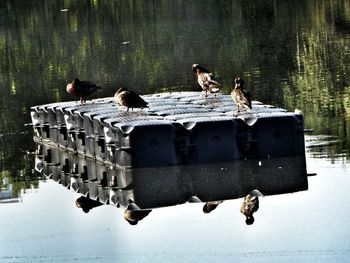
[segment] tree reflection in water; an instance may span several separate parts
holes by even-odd
[[[63,7],[61,1],[20,1],[2,0],[0,6],[0,53],[2,59],[0,63],[0,153],[1,179],[8,178],[15,192],[38,186],[38,179],[31,173],[33,156],[25,153],[33,147],[31,137],[22,133],[30,131],[23,127],[30,119],[29,111],[30,106],[70,99],[65,90],[66,83],[75,77],[91,80],[106,87],[98,96],[112,96],[119,86],[131,87],[140,94],[177,90],[196,90],[195,78],[189,68],[194,63],[200,63],[216,69],[214,73],[224,85],[222,91],[227,94],[232,90],[232,76],[238,74],[245,78],[248,88],[257,100],[290,110],[299,109],[304,113],[306,128],[314,128],[314,133],[336,136],[339,142],[326,149],[327,158],[333,159],[342,154],[342,162],[348,162],[350,145],[350,88],[350,59],[349,0],[296,2],[292,1],[209,1],[189,3],[183,0],[167,1],[65,1]]]

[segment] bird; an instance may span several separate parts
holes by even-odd
[[[210,202],[206,202],[203,207],[203,212],[205,213],[209,213],[215,209],[216,209],[219,204],[223,202],[224,201],[208,201]]]
[[[134,203],[132,202],[130,202],[126,208],[126,209],[124,212],[124,219],[131,225],[136,225],[138,222],[139,221],[146,217],[152,210],[150,209],[142,209]]]
[[[214,93],[214,96],[219,92],[222,85],[215,80],[214,75],[204,68],[198,64],[193,64],[192,67],[193,72],[196,74],[198,83],[205,92],[205,97],[207,97],[207,92]]]
[[[253,215],[259,208],[259,201],[258,197],[263,196],[263,194],[258,190],[252,190],[244,199],[242,204],[240,208],[240,212],[247,217],[245,221],[247,225],[249,225],[253,224],[255,220],[253,216]]]
[[[117,104],[127,107],[127,110],[128,112],[130,107],[133,111],[133,108],[149,108],[148,105],[148,103],[144,100],[137,94],[136,93],[125,88],[122,87],[118,89],[114,96],[114,99]]]
[[[235,86],[231,93],[231,96],[237,107],[237,110],[239,113],[240,109],[246,110],[250,110],[252,109],[251,98],[249,91],[245,90],[244,87],[244,80],[240,77],[236,77],[234,81],[235,85]]]
[[[87,213],[92,209],[96,207],[103,205],[97,201],[90,199],[84,196],[80,196],[82,197],[77,198],[75,202],[75,203],[77,207],[82,209],[85,213]]]
[[[83,104],[86,102],[86,97],[89,96],[95,92],[99,89],[103,89],[102,88],[91,82],[87,81],[82,81],[77,78],[75,78],[72,82],[67,84],[66,89],[67,93],[68,93],[77,97],[80,97],[80,101],[82,105]]]

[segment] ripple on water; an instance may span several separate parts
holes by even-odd
[[[318,147],[323,146],[328,146],[341,143],[341,141],[339,138],[339,137],[331,135],[305,135],[305,144],[306,148]]]

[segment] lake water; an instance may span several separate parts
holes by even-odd
[[[181,0],[127,1],[46,1],[2,0],[0,4],[0,180],[2,199],[0,205],[0,262],[253,262],[347,262],[350,255],[350,205],[346,198],[350,181],[350,0],[298,1],[185,1]],[[189,203],[155,209],[134,227],[123,220],[123,210],[112,206],[100,206],[86,213],[76,207],[75,201],[80,195],[34,172],[34,145],[31,127],[23,125],[30,122],[30,106],[73,99],[65,93],[66,83],[76,77],[95,82],[105,88],[94,97],[112,96],[118,87],[124,86],[142,94],[167,91],[183,91],[199,90],[190,67],[196,62],[210,69],[224,85],[223,93],[230,94],[233,76],[239,75],[244,78],[254,100],[291,110],[300,109],[305,117],[305,128],[313,129],[313,133],[305,135],[307,172],[318,174],[308,178],[308,191],[260,197],[260,208],[255,215],[255,224],[247,226],[239,209],[242,199],[227,200],[209,214],[203,214],[201,203]]]

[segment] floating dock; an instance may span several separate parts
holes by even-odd
[[[245,159],[305,155],[304,138],[304,124],[302,115],[269,105],[254,101],[250,112],[237,112],[237,108],[230,96],[221,94],[205,98],[201,92],[175,92],[145,95],[141,97],[148,102],[149,109],[136,109],[127,111],[125,107],[116,105],[112,97],[92,100],[83,105],[74,101],[49,104],[31,107],[31,114],[35,141],[64,149],[88,158],[121,168],[161,167],[188,164],[204,164]]]

